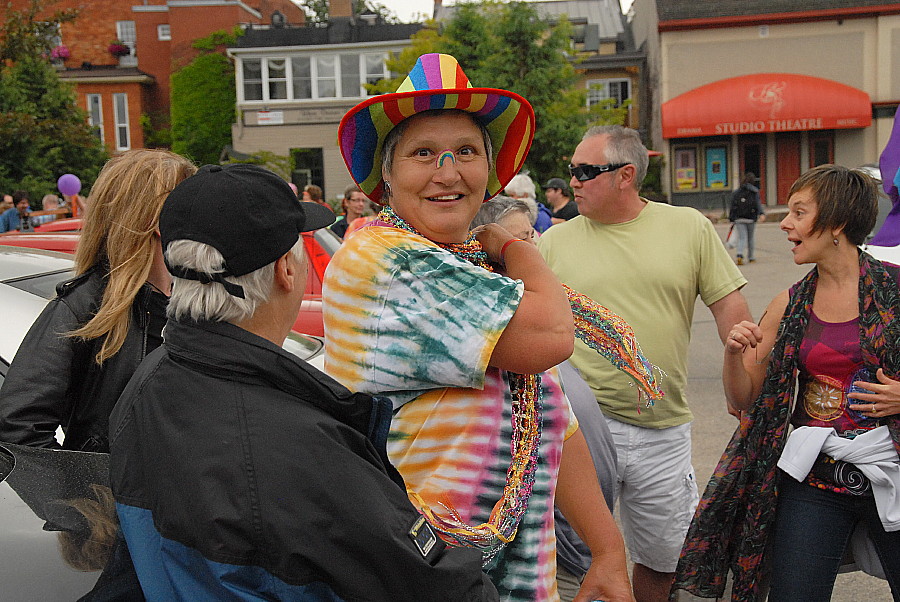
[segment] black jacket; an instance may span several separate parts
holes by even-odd
[[[55,438],[56,427],[62,426],[65,433],[64,449],[97,452],[108,452],[108,417],[120,394],[142,359],[159,344],[161,325],[164,321],[165,297],[144,285],[132,304],[131,323],[124,343],[118,353],[99,366],[94,359],[102,343],[102,338],[88,341],[66,336],[89,321],[99,308],[106,285],[107,266],[98,265],[83,274],[57,286],[57,298],[49,303],[34,323],[20,346],[0,392],[0,441],[39,447],[60,447]],[[151,310],[156,317],[150,319]]]
[[[334,380],[266,340],[228,323],[187,323],[170,321],[164,344],[143,363],[123,393],[111,417],[111,480],[121,523],[147,599],[222,599],[238,588],[268,599],[399,601],[460,601],[497,599],[497,592],[481,571],[480,553],[474,549],[448,548],[426,527],[419,530],[419,547],[408,532],[421,518],[409,501],[399,474],[386,460],[385,445],[390,422],[390,402],[349,391]]]

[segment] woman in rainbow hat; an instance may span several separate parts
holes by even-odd
[[[441,538],[451,544],[481,549],[484,569],[500,591],[502,600],[556,600],[553,498],[592,548],[594,561],[577,600],[631,600],[622,540],[601,496],[588,450],[554,372],[544,372],[569,357],[573,347],[573,317],[565,291],[532,245],[515,238],[494,223],[469,232],[469,224],[483,202],[498,194],[522,166],[534,134],[534,113],[527,100],[509,91],[472,87],[457,61],[447,54],[423,54],[396,93],[369,98],[346,113],[339,128],[340,150],[355,182],[370,199],[384,206],[377,218],[350,238],[331,260],[323,285],[327,372],[351,389],[388,397],[395,409],[388,446],[389,457],[405,480],[409,496]]]

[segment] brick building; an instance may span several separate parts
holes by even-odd
[[[49,9],[77,8],[79,12],[77,20],[61,25],[57,44],[69,50],[66,58],[54,59],[61,79],[74,83],[79,106],[87,110],[91,124],[109,151],[114,153],[145,146],[140,117],[147,115],[156,127],[167,127],[169,122],[170,92],[170,74],[194,58],[193,41],[219,30],[229,30],[239,25],[271,23],[273,19],[300,24],[306,21],[301,9],[289,0],[144,0],[142,4],[135,4],[135,0],[60,0]],[[21,8],[25,3],[20,0],[13,0],[13,8]],[[121,48],[111,47],[113,41],[121,42]]]

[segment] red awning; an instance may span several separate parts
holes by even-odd
[[[861,128],[870,126],[872,113],[870,97],[864,92],[834,81],[802,75],[782,73],[766,73],[749,75],[726,79],[702,86],[671,99],[662,105],[662,126],[664,138],[676,138],[789,131]]]

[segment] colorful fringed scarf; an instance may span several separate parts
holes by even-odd
[[[488,522],[477,526],[469,526],[456,515],[442,517],[433,512],[414,491],[409,494],[434,528],[463,545],[481,550],[484,562],[488,562],[507,543],[513,540],[519,523],[527,508],[533,486],[540,442],[541,420],[540,376],[507,373],[512,397],[512,412],[513,434],[511,445],[512,457],[502,498],[494,507]],[[650,403],[663,395],[653,375],[653,367],[641,353],[632,330],[621,318],[588,298],[566,288],[575,315],[576,335],[620,369],[635,377]],[[494,271],[480,244],[471,233],[464,243],[453,244],[437,243],[440,247],[469,262],[490,271]],[[384,207],[376,219],[368,223],[365,227],[380,226],[394,227],[423,236],[389,207]]]
[[[815,267],[793,290],[780,325],[761,393],[733,436],[717,466],[700,502],[688,532],[678,565],[673,590],[684,589],[699,597],[718,598],[724,594],[728,570],[733,573],[732,601],[754,602],[765,595],[760,585],[768,581],[769,534],[774,524],[777,492],[777,463],[784,445],[786,428],[790,419],[801,343],[805,334],[815,294],[818,273]],[[861,253],[859,286],[860,344],[864,362],[874,375],[878,366],[894,379],[900,372],[900,297],[896,280],[881,264],[866,253]],[[900,451],[900,416],[890,418],[889,427],[895,447]]]

